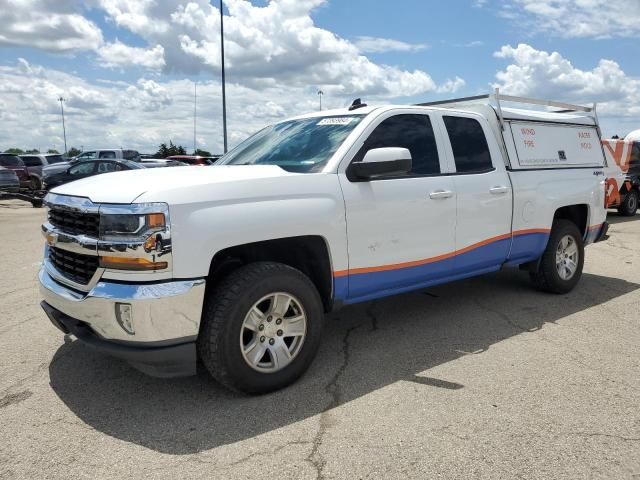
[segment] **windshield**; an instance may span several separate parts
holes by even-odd
[[[284,122],[265,128],[248,139],[222,158],[218,163],[224,165],[276,165],[290,172],[305,173],[311,173],[320,171],[350,133],[360,122],[364,116],[360,115],[334,117],[318,117]]]

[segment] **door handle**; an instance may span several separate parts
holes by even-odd
[[[509,188],[505,186],[496,186],[491,188],[490,188],[489,192],[492,194],[496,195],[508,193],[509,192]]]
[[[443,199],[450,198],[455,194],[451,191],[439,190],[432,192],[428,196],[432,199]]]

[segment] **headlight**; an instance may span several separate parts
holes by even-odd
[[[119,270],[156,271],[170,269],[171,255],[171,240],[168,205],[161,203],[150,203],[146,204],[118,205],[100,205],[99,238],[98,251],[100,258],[100,265],[105,268]]]
[[[105,239],[109,237],[129,237],[144,238],[156,232],[165,230],[166,224],[166,219],[164,213],[149,213],[140,215],[136,214],[111,214],[101,215],[100,222],[100,236]]]

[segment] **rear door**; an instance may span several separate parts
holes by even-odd
[[[455,172],[453,176],[457,202],[456,251],[455,270],[457,274],[474,274],[491,271],[500,267],[506,261],[511,245],[512,193],[510,181],[504,165],[501,151],[492,136],[489,126],[482,117],[452,113],[443,115],[442,119],[448,145],[448,153],[453,162]]]

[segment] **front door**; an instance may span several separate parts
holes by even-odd
[[[437,283],[448,276],[454,259],[456,212],[456,199],[453,178],[441,174],[447,171],[441,141],[434,133],[433,122],[430,114],[405,113],[386,113],[368,129],[369,135],[352,161],[360,161],[368,150],[375,148],[400,147],[409,149],[412,155],[413,169],[408,175],[365,181],[351,181],[344,172],[339,175],[345,200],[349,259],[349,270],[334,274],[348,284],[347,304],[401,292]]]

